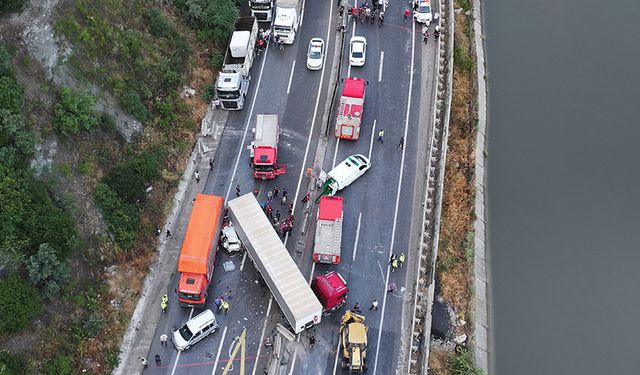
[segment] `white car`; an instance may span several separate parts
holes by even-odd
[[[325,50],[324,43],[323,39],[319,38],[312,38],[308,46],[307,61],[306,65],[308,69],[313,70],[321,70],[323,66]]]
[[[416,0],[418,4],[417,10],[414,13],[415,20],[419,23],[423,23],[428,26],[432,20],[432,15],[430,3],[429,1],[420,0]]]
[[[242,250],[242,244],[235,229],[230,223],[222,228],[222,233],[221,242],[223,247],[230,253]]]
[[[349,46],[349,61],[351,66],[364,66],[366,58],[366,50],[367,42],[365,37],[361,36],[354,36],[350,39]]]
[[[189,349],[193,345],[200,341],[219,328],[213,312],[209,309],[202,312],[188,321],[179,329],[173,332],[172,337],[173,343],[177,350],[181,351]]]

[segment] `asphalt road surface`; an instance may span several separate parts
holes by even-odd
[[[339,320],[343,311],[359,302],[366,316],[369,327],[368,365],[370,374],[389,374],[397,372],[404,354],[400,322],[404,300],[414,300],[403,292],[403,286],[409,283],[404,267],[391,273],[387,262],[391,253],[408,252],[414,193],[417,163],[416,156],[427,141],[418,137],[420,103],[431,102],[434,75],[433,69],[423,69],[422,65],[435,66],[435,44],[423,46],[419,25],[414,32],[412,22],[402,23],[402,3],[392,3],[387,7],[384,27],[351,23],[347,29],[340,77],[355,76],[368,80],[363,120],[359,141],[339,141],[332,135],[336,113],[330,114],[328,146],[323,163],[325,172],[351,154],[360,153],[371,157],[372,167],[366,174],[339,194],[344,200],[342,260],[338,266],[315,265],[311,260],[312,238],[305,238],[296,227],[285,243],[306,278],[332,270],[338,270],[347,280],[350,290],[346,306],[328,317],[310,332],[303,332],[297,343],[288,343],[284,349],[279,374],[342,374],[339,361]],[[243,110],[230,112],[220,145],[215,156],[215,166],[207,178],[204,193],[224,196],[229,199],[235,197],[235,186],[239,185],[242,194],[259,189],[259,200],[266,200],[266,193],[276,185],[287,191],[296,204],[294,214],[298,226],[302,217],[300,200],[307,190],[306,168],[312,166],[324,125],[322,121],[334,55],[337,14],[335,2],[306,1],[303,23],[294,43],[283,51],[269,47],[253,64],[251,88]],[[246,328],[246,374],[263,374],[271,350],[262,345],[265,336],[271,336],[276,322],[286,323],[269,291],[249,259],[219,251],[207,306],[216,312],[213,300],[222,293],[231,306],[228,315],[216,311],[220,329],[185,352],[178,352],[170,345],[161,347],[158,336],[169,333],[200,311],[177,306],[175,292],[169,297],[173,303],[161,319],[149,355],[150,365],[144,372],[148,374],[220,374],[227,363],[234,339]],[[255,117],[259,113],[279,114],[281,130],[278,163],[287,163],[287,173],[270,181],[259,181],[252,178],[247,147],[251,140]],[[312,72],[306,69],[306,47],[311,37],[323,37],[327,49],[325,70]],[[357,35],[366,36],[368,43],[365,67],[348,67],[348,38]],[[367,310],[374,298],[381,303],[377,312]],[[275,202],[271,205],[286,217],[288,209]],[[308,346],[308,338],[313,333],[318,341],[311,351]],[[223,263],[231,261],[237,269],[227,272],[223,268]],[[398,285],[395,293],[385,293],[390,281]],[[384,144],[375,139],[380,129],[385,129]],[[158,367],[152,361],[156,353],[160,354],[163,363]],[[406,140],[404,149],[398,147],[401,136]],[[235,360],[233,373],[238,373],[239,363]],[[177,285],[177,274],[172,282],[172,291]]]

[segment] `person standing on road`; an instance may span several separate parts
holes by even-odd
[[[311,350],[313,348],[316,342],[315,336],[313,335],[311,337],[310,335],[309,341],[309,345]]]
[[[195,173],[195,177],[196,183],[199,183],[200,181],[200,176],[199,171],[196,170]]]
[[[214,163],[214,158],[209,158],[209,165],[210,169],[213,169]]]
[[[379,17],[379,27],[381,27],[383,25],[384,21],[384,11],[380,10]]]
[[[401,253],[398,259],[399,261],[399,266],[402,267],[404,263],[405,259],[405,254],[403,253]]]
[[[162,334],[159,339],[160,339],[161,346],[162,345],[167,345],[168,337],[166,334]]]
[[[426,44],[428,43],[428,39],[429,35],[428,30],[423,33],[423,43]]]
[[[269,190],[267,194],[267,202],[271,202],[273,198],[274,193],[270,190]]]
[[[240,196],[240,187],[238,183],[235,188],[237,198],[238,197]]]
[[[310,199],[310,192],[307,192],[305,196],[302,200],[302,203],[305,203],[309,201]]]
[[[278,197],[280,190],[279,186],[276,185],[273,190],[273,197],[276,198]]]
[[[275,216],[275,220],[278,221],[280,220],[281,215],[279,210],[276,210]]]
[[[388,285],[388,287],[387,292],[389,293],[393,293],[396,289],[396,284],[393,282]]]
[[[400,150],[403,150],[404,144],[404,138],[405,137],[401,136],[400,141],[398,146]]]
[[[392,255],[391,253],[390,259],[388,264],[390,264],[388,265],[392,264],[393,261],[397,259],[397,256],[394,252]]]
[[[228,315],[229,307],[230,309],[230,304],[225,300],[223,300],[221,306],[221,307],[226,315]]]
[[[371,306],[370,306],[369,310],[377,311],[378,309],[378,303],[377,299],[374,299],[372,302]]]
[[[398,259],[393,259],[391,263],[391,272],[394,272],[399,266],[399,264]]]
[[[293,211],[293,202],[289,202],[289,214],[292,215]]]
[[[354,309],[351,309],[357,313],[361,313],[361,311],[360,306],[358,302],[357,301],[353,308]]]
[[[286,205],[287,201],[287,196],[283,194],[282,198],[281,199],[281,205],[284,206]]]
[[[169,295],[165,294],[161,297],[161,305],[162,313],[166,313],[168,306],[168,296]]]
[[[404,12],[404,16],[403,21],[405,24],[410,14],[410,10],[407,8],[405,8]]]
[[[384,131],[385,130],[381,129],[380,130],[378,134],[378,139],[377,137],[378,142],[383,143]]]
[[[283,197],[288,197],[288,193],[286,189],[284,188],[283,187],[282,192]]]
[[[155,362],[157,366],[160,366],[162,361],[160,356],[161,355],[157,354],[155,356]]]

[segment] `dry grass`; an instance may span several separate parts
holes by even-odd
[[[447,156],[439,250],[437,264],[437,272],[441,285],[441,294],[461,318],[468,319],[471,295],[470,289],[472,265],[468,260],[469,253],[468,235],[473,229],[474,216],[473,198],[475,140],[476,134],[475,71],[469,72],[454,68],[453,81],[453,90],[448,143],[449,147]],[[456,14],[455,42],[464,52],[474,56],[470,49],[471,44],[469,22],[465,14]],[[449,354],[445,351],[434,350],[430,355],[430,368],[434,374],[448,374],[447,359]],[[465,333],[466,326],[458,327],[456,334]]]

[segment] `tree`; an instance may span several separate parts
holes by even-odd
[[[35,286],[39,287],[44,297],[49,299],[56,295],[68,278],[69,274],[67,266],[58,259],[55,249],[47,243],[44,243],[39,246],[38,252],[30,257],[27,264],[27,268],[30,282]]]
[[[5,44],[0,43],[0,77],[8,76],[9,77],[13,77],[14,73],[12,64],[11,59],[11,55]]]
[[[58,134],[64,137],[78,133],[82,129],[88,130],[100,123],[100,115],[95,111],[96,98],[93,96],[74,92],[67,88],[63,88],[60,93],[59,101],[54,110],[54,116],[53,125]]]
[[[26,257],[24,253],[24,249],[28,245],[27,241],[19,240],[13,235],[8,235],[0,245],[0,272],[16,273],[26,261]]]
[[[12,113],[17,113],[19,112],[23,102],[23,90],[18,84],[13,77],[5,76],[0,77],[0,109],[4,109]]]
[[[0,146],[6,146],[14,148],[16,151],[24,156],[30,156],[35,146],[35,139],[32,133],[28,130],[21,114],[13,113],[6,109],[0,109]]]
[[[41,314],[43,310],[42,301],[36,288],[28,284],[25,280],[14,274],[6,278],[0,279],[0,332],[9,333],[13,333],[18,332],[27,327],[34,318]]]

